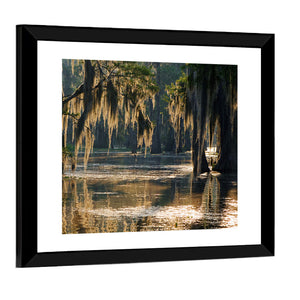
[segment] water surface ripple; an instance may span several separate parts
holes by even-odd
[[[63,202],[62,207],[63,211],[62,233],[92,233],[142,231],[177,230],[227,228],[237,226],[237,176],[225,174],[207,174],[195,180],[192,175],[191,153],[176,155],[149,155],[145,158],[143,154],[135,156],[130,153],[112,153],[108,154],[99,152],[91,157],[86,172],[80,162],[75,173],[67,172],[63,178]]]

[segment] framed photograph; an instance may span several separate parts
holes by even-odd
[[[18,25],[17,30],[17,247],[16,267],[31,267],[100,264],[234,258],[268,256],[274,256],[274,34],[99,28],[62,27],[58,26]]]

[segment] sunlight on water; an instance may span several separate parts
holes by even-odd
[[[138,231],[177,230],[219,228],[225,228],[237,226],[237,186],[236,176],[219,174],[207,174],[193,181],[192,175],[191,154],[179,155],[155,155],[145,158],[141,156],[135,157],[128,153],[113,153],[108,156],[104,153],[97,153],[91,160],[85,173],[80,166],[75,173],[66,173],[63,182],[63,233],[85,233],[108,232]]]

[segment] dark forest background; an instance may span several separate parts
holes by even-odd
[[[176,150],[175,135],[173,127],[170,121],[169,104],[170,100],[166,90],[166,87],[180,78],[185,69],[185,64],[179,63],[150,63],[142,62],[146,66],[152,65],[155,70],[155,79],[158,86],[158,92],[155,96],[155,104],[153,107],[152,99],[149,99],[146,104],[146,112],[154,126],[151,149],[151,154],[157,154],[165,152],[181,152],[191,150],[191,131],[184,132],[183,127],[181,133],[179,146]],[[124,116],[119,117],[118,131],[114,129],[112,135],[110,150],[129,150],[133,152],[139,151],[143,151],[144,146],[137,149],[136,137],[132,132],[132,126],[124,127]],[[81,83],[84,78],[84,72],[82,63],[73,64],[72,60],[64,59],[62,63],[63,65],[63,91],[64,95],[71,95]],[[109,145],[108,127],[106,125],[102,116],[101,120],[97,122],[94,135],[94,149],[108,149]],[[73,144],[71,130],[71,124],[68,125],[68,136],[67,143],[71,149]]]
[[[120,150],[127,150],[135,154],[139,151],[146,153],[157,154],[168,152],[178,153],[191,150],[193,167],[195,177],[210,170],[205,152],[208,147],[216,147],[218,156],[213,166],[214,170],[222,172],[236,172],[237,168],[237,66],[229,65],[208,65],[152,62],[133,62],[74,60],[65,59],[62,63],[62,69],[63,87],[62,91],[63,143],[63,171],[67,160],[72,160],[72,170],[76,169],[77,160],[80,148],[84,148],[84,165],[86,166],[91,152],[95,149]]]

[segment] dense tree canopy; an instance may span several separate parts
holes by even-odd
[[[147,63],[89,60],[63,60],[63,93],[62,97],[63,115],[63,169],[67,160],[71,158],[73,170],[76,166],[79,148],[84,145],[84,163],[85,167],[94,144],[95,137],[101,140],[100,145],[107,145],[108,149],[114,146],[112,140],[117,140],[135,153],[138,147],[144,147],[145,154],[149,147],[152,153],[160,153],[164,151],[173,151],[177,153],[186,150],[192,150],[192,159],[195,177],[209,170],[204,150],[215,141],[218,148],[219,158],[213,169],[223,172],[231,172],[237,170],[237,67],[226,65],[175,64],[167,63]],[[121,129],[122,133],[117,137]],[[68,141],[73,145],[71,148]]]
[[[152,69],[144,65],[132,62],[100,61],[94,61],[87,60],[75,62],[82,65],[83,75],[83,81],[70,96],[63,96],[62,102],[63,106],[63,134],[64,138],[63,145],[65,150],[67,142],[68,121],[71,117],[73,130],[72,137],[75,147],[73,162],[73,169],[76,165],[79,147],[85,142],[85,149],[84,164],[86,165],[91,150],[93,146],[93,132],[98,121],[103,117],[104,123],[108,130],[109,146],[110,147],[113,130],[118,130],[118,119],[121,112],[124,116],[124,125],[125,127],[131,124],[137,128],[137,133],[138,145],[145,144],[145,148],[150,147],[153,131],[152,123],[146,113],[146,107],[145,103],[149,98],[153,99],[158,88],[153,78],[155,75]],[[63,157],[67,160],[67,154]],[[72,65],[76,63],[72,60]]]
[[[184,122],[184,128],[188,129],[191,127],[193,131],[192,138],[192,157],[194,168],[194,175],[198,175],[209,170],[207,161],[205,155],[205,145],[211,145],[215,132],[217,136],[217,145],[219,149],[219,159],[214,169],[224,172],[237,171],[237,66],[205,65],[188,64],[187,71],[179,80],[167,87],[168,93],[170,97],[170,103],[169,108],[172,124],[176,133],[176,146],[178,147],[181,128],[181,123]]]

